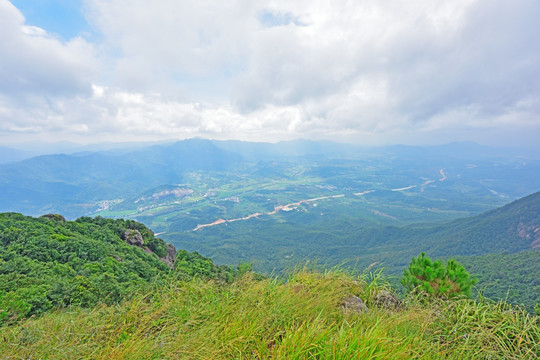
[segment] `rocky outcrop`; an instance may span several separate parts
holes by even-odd
[[[535,224],[524,225],[524,224],[520,222],[517,229],[517,233],[520,238],[526,239],[531,241],[531,248],[535,249],[540,247],[540,226]]]
[[[167,252],[165,256],[159,259],[162,261],[166,263],[169,267],[173,268],[176,257],[177,250],[176,249],[172,244],[167,244]]]
[[[343,300],[341,305],[344,310],[349,311],[361,313],[365,313],[369,311],[368,307],[365,304],[362,299],[354,295],[350,295],[343,299]]]
[[[138,230],[134,230],[130,229],[131,230],[126,230],[123,236],[123,239],[130,245],[136,246],[142,248],[144,245],[144,240],[142,236]]]
[[[146,253],[151,254],[156,254],[150,249],[144,245],[144,240],[141,234],[138,230],[129,229],[125,231],[123,235],[123,239],[130,245],[139,247],[143,249]],[[159,259],[168,265],[169,267],[173,268],[176,257],[177,249],[171,244],[167,244],[166,251],[166,255]]]
[[[42,215],[41,218],[45,218],[51,220],[53,220],[61,222],[66,222],[66,220],[63,215],[57,214],[44,214],[46,215]]]
[[[398,310],[402,306],[401,302],[396,295],[390,292],[385,290],[380,290],[374,298],[374,302],[377,307],[389,310]]]
[[[373,305],[378,308],[395,311],[400,309],[402,307],[402,303],[396,295],[388,291],[384,290],[380,290],[376,295],[373,300]],[[341,307],[346,311],[349,311],[359,313],[365,313],[369,311],[369,309],[366,305],[362,299],[354,295],[349,295],[343,299],[341,303]]]

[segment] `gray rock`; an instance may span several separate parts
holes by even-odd
[[[402,306],[401,302],[397,297],[396,295],[385,290],[380,290],[377,294],[374,299],[374,302],[376,306],[382,308],[390,310],[398,310]]]
[[[358,297],[354,295],[350,295],[343,299],[342,304],[341,306],[346,310],[360,313],[364,313],[369,311],[368,307],[364,304],[363,300]]]
[[[144,240],[142,236],[138,230],[130,229],[124,232],[123,239],[130,245],[140,247],[144,251],[149,254],[155,254],[154,252],[144,245]],[[167,244],[167,252],[165,256],[159,259],[168,265],[169,267],[173,268],[176,257],[177,249],[171,244]]]
[[[160,260],[166,263],[169,267],[173,268],[176,256],[177,251],[175,247],[171,244],[167,244],[167,253],[164,258],[160,258]]]
[[[144,245],[144,240],[142,236],[138,230],[127,230],[124,234],[124,240],[130,245],[141,247],[145,246]]]

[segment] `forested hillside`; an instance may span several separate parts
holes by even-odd
[[[493,299],[504,299],[510,303],[525,305],[528,310],[532,311],[535,305],[540,306],[540,249],[529,251],[524,251],[514,254],[504,253],[492,254],[480,256],[466,256],[458,257],[459,261],[466,266],[470,273],[477,277],[479,282],[476,287],[476,292],[481,294],[486,297]]]
[[[158,238],[144,225],[131,220],[95,218],[80,218],[75,221],[65,221],[61,215],[48,215],[37,218],[28,217],[15,213],[2,213],[0,217],[0,309],[0,320],[11,320],[21,317],[40,314],[53,308],[71,306],[91,307],[101,302],[112,304],[119,302],[140,288],[163,281],[167,276],[186,277],[196,275],[228,281],[236,271],[224,266],[218,267],[209,259],[183,251],[178,252]]]
[[[505,206],[473,217],[465,218],[442,224],[420,224],[398,227],[394,226],[376,227],[366,222],[332,218],[315,222],[309,221],[309,213],[314,208],[306,205],[306,211],[294,211],[276,219],[265,217],[207,228],[194,232],[164,234],[164,238],[174,242],[177,246],[201,253],[212,258],[218,263],[252,262],[257,270],[268,273],[292,270],[297,263],[315,262],[322,266],[339,266],[347,268],[363,269],[371,265],[384,268],[387,274],[400,275],[411,257],[423,251],[440,258],[476,255],[466,260],[472,266],[471,273],[480,279],[478,286],[488,296],[499,299],[506,298],[506,293],[510,290],[509,302],[526,304],[530,310],[540,300],[540,292],[536,276],[540,259],[540,251],[530,251],[539,248],[540,230],[540,193],[535,193]],[[485,267],[480,265],[495,259],[504,263],[500,267],[514,270],[503,274],[492,262]],[[494,274],[499,274],[501,280],[493,281]],[[509,256],[522,251],[521,256]]]
[[[363,267],[376,262],[399,274],[410,258],[423,251],[438,257],[465,255],[481,255],[505,252],[511,253],[538,248],[540,235],[540,191],[499,208],[479,215],[441,224],[418,224],[403,226],[375,226],[365,221],[356,221],[332,217],[318,221],[309,221],[309,212],[314,211],[312,206],[305,205],[306,210],[292,211],[280,218],[264,217],[207,228],[195,232],[163,234],[165,238],[180,247],[198,251],[223,263],[242,261],[253,261],[256,268],[265,271],[280,270],[300,261],[315,260],[328,265],[342,264]]]

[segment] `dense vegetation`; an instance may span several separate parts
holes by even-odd
[[[318,206],[306,205],[298,210],[272,217],[265,217],[202,229],[196,232],[164,234],[164,238],[174,242],[179,247],[198,251],[220,263],[252,262],[256,271],[268,273],[291,270],[298,263],[316,259],[320,265],[365,268],[372,264],[383,267],[388,275],[401,275],[411,258],[423,251],[436,258],[459,257],[468,268],[472,276],[479,279],[478,287],[486,296],[498,299],[506,298],[507,289],[512,288],[507,300],[517,304],[525,304],[529,310],[540,301],[539,281],[540,251],[531,251],[540,226],[540,194],[538,192],[499,208],[476,216],[437,224],[418,224],[399,227],[393,226],[375,226],[361,217],[355,221],[337,215],[322,202]],[[372,201],[367,193],[364,201]],[[317,213],[326,213],[317,219]],[[379,197],[372,202],[379,202]]]
[[[439,299],[414,291],[390,308],[380,301],[381,294],[395,291],[381,273],[365,271],[358,276],[336,270],[325,271],[302,269],[286,274],[285,278],[265,278],[252,272],[249,264],[234,269],[216,265],[208,258],[183,250],[177,251],[174,269],[160,260],[167,246],[143,225],[130,220],[95,218],[81,218],[75,221],[66,221],[59,214],[33,218],[14,213],[5,213],[0,216],[0,352],[4,358],[105,359],[315,359],[338,358],[352,359],[425,358],[482,358],[533,359],[540,356],[540,319],[521,308],[483,298],[472,300],[465,298]],[[370,308],[366,311],[356,311],[344,305],[351,296],[357,296]],[[448,262],[444,276],[457,280],[450,272],[464,274],[456,262]],[[136,246],[128,244],[130,236],[141,235],[142,243]]]
[[[535,306],[540,307],[540,249],[530,251],[525,251],[513,254],[506,253],[475,256],[459,257],[458,259],[468,270],[472,274],[478,278],[478,284],[474,287],[474,292],[481,294],[486,297],[493,299],[503,299],[510,303],[524,305],[529,311],[533,311]]]
[[[287,283],[271,279],[255,280],[249,273],[230,284],[199,279],[172,281],[138,293],[129,301],[116,305],[99,306],[92,309],[68,309],[47,313],[40,317],[24,320],[1,330],[0,351],[5,358],[104,359],[408,359],[534,359],[540,357],[540,322],[538,317],[506,304],[463,299],[442,301],[420,302],[409,296],[399,310],[388,310],[377,305],[375,300],[381,289],[388,289],[382,278],[369,276],[353,277],[335,271],[325,272],[299,271],[289,276]],[[342,300],[352,294],[361,297],[370,309],[363,313],[344,310]]]
[[[200,276],[230,280],[236,271],[225,266],[217,267],[208,259],[198,254],[181,251],[178,255],[177,269],[173,270],[158,258],[165,256],[165,243],[142,224],[131,220],[95,218],[81,218],[75,221],[65,221],[60,215],[49,215],[38,218],[27,217],[16,213],[0,213],[0,310],[0,322],[26,316],[37,315],[54,308],[73,306],[92,307],[101,302],[112,304],[119,302],[139,288],[148,284],[163,282],[166,276],[183,277]],[[126,233],[137,231],[144,240],[144,247],[128,245],[124,239]]]
[[[9,310],[0,314],[1,319],[38,314],[58,306],[77,305],[91,307],[100,301],[108,303],[118,302],[142,284],[159,281],[172,271],[157,258],[163,256],[165,244],[142,224],[131,220],[80,217],[77,221],[65,221],[61,218],[50,216],[35,219],[12,213],[0,214],[0,305]],[[258,226],[269,220],[255,220],[249,240],[235,232],[236,224],[231,224],[208,238],[192,238],[189,233],[178,236],[177,244],[189,250],[204,248],[206,255],[215,256],[221,264],[253,263],[255,268],[269,274],[278,267],[283,274],[310,259],[321,266],[339,264],[344,268],[351,267],[361,269],[375,263],[374,269],[382,265],[388,275],[400,275],[410,259],[423,249],[430,250],[428,243],[401,239],[388,228],[381,232],[387,239],[381,237],[355,244],[334,236],[344,229],[350,233],[352,226],[335,221],[339,229],[318,232],[316,228],[309,232],[309,238],[303,238],[295,222],[281,224],[288,232],[272,231]],[[508,253],[462,257],[457,258],[479,282],[474,291],[492,299],[505,299],[510,303],[523,305],[531,313],[540,302],[540,284],[536,274],[540,273],[540,251],[526,251],[515,255]],[[535,224],[539,203],[537,193],[505,207],[477,217],[477,222],[466,219],[454,222],[463,234],[481,234],[484,229],[497,229],[502,222],[502,236],[510,236],[519,224]],[[217,266],[210,260],[196,253],[180,250],[177,255],[175,276],[203,276],[230,281],[238,271],[226,266]],[[142,248],[127,245],[122,237],[127,230],[137,230],[143,236],[146,248],[155,254],[149,254]],[[442,237],[440,242],[453,247],[449,254],[459,249],[457,245],[465,245],[464,241],[453,243],[451,237]],[[506,251],[494,234],[494,241],[483,240],[492,246],[492,251]],[[390,280],[396,288],[400,287],[398,277]],[[441,258],[440,253],[430,251],[429,254]],[[447,229],[434,234],[453,233]],[[353,257],[347,264],[342,260]],[[260,240],[268,238],[267,244]]]

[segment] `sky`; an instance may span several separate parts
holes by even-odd
[[[295,139],[329,140],[370,145],[401,144],[429,145],[457,141],[473,141],[488,145],[536,146],[540,140],[540,0],[355,0],[267,0],[188,0],[0,0],[0,145],[10,146],[20,143],[70,141],[82,144],[115,141],[154,141],[197,137],[271,142]]]

